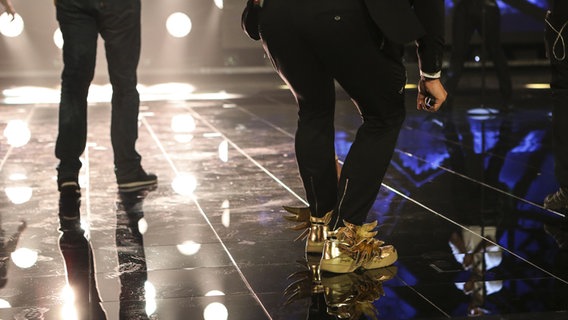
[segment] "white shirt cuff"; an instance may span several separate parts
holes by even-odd
[[[436,79],[441,77],[441,71],[439,71],[435,73],[427,73],[420,70],[420,76],[423,77]]]

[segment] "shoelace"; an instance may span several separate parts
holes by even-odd
[[[558,31],[556,28],[547,20],[549,19],[545,19],[546,24],[557,34],[556,38],[553,45],[552,50],[551,50],[555,59],[559,61],[563,61],[566,57],[566,50],[565,41],[562,35],[562,33],[568,24],[567,20]],[[556,53],[556,47],[559,43],[559,41],[560,41],[562,48],[562,55],[560,58]]]

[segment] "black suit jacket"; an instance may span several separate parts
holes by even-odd
[[[421,70],[428,73],[435,73],[441,70],[444,46],[445,22],[445,5],[444,0],[364,0],[370,15],[374,22],[388,39],[399,44],[405,44],[412,41],[416,41],[420,65]]]

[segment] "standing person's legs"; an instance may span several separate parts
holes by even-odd
[[[452,49],[450,59],[449,67],[445,81],[445,86],[448,93],[453,96],[454,93],[458,86],[463,70],[470,41],[472,36],[475,31],[475,22],[473,14],[463,1],[455,7],[452,22],[452,44],[451,42]]]
[[[137,152],[135,146],[138,134],[139,94],[137,90],[137,68],[140,54],[141,42],[140,19],[141,7],[140,0],[123,0],[119,1],[106,1],[100,10],[100,22],[101,28],[100,32],[104,40],[110,80],[113,90],[112,101],[111,138],[114,154],[115,171],[119,185],[122,181],[135,180],[141,171],[141,157]]]
[[[77,183],[81,164],[79,158],[85,149],[87,136],[87,99],[89,87],[94,75],[98,32],[96,20],[89,12],[90,8],[86,7],[84,3],[66,0],[58,0],[56,3],[57,17],[64,40],[63,51],[63,61],[64,65],[61,77],[61,97],[59,109],[59,122],[58,135],[55,148],[55,155],[60,161],[58,167],[58,188],[67,183]]]
[[[485,28],[482,29],[487,32],[483,36],[486,42],[486,47],[489,54],[494,63],[495,68],[499,82],[500,90],[503,100],[503,107],[507,107],[507,105],[510,101],[512,94],[512,84],[510,72],[507,59],[505,55],[501,41],[501,25],[500,12],[498,6],[486,6],[485,17]]]
[[[568,48],[564,42],[559,40],[568,38],[568,13],[564,12],[556,15],[554,11],[552,14],[547,16],[547,23],[545,37],[547,48],[547,53],[550,60],[551,72],[551,85],[553,101],[552,122],[552,126],[555,167],[555,176],[561,188],[557,192],[547,196],[544,202],[544,206],[553,210],[568,209],[568,102]]]

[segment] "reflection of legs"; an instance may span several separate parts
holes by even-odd
[[[460,5],[455,8],[452,27],[452,51],[450,59],[450,64],[445,83],[446,89],[449,94],[453,95],[458,85],[463,69],[470,40],[475,30],[475,24],[468,13],[467,9],[464,5]]]
[[[556,41],[559,36],[568,37],[568,32],[565,28],[561,35],[557,32],[566,21],[555,21],[554,16],[550,16],[547,20],[551,23],[547,27],[545,35],[548,49],[548,54],[551,64],[551,84],[553,100],[552,125],[552,129],[555,163],[555,176],[561,188],[554,194],[549,195],[545,200],[545,207],[555,210],[563,209],[568,209],[568,102],[568,62],[565,55],[568,48],[563,46],[564,42]]]
[[[499,82],[500,90],[504,104],[508,103],[512,94],[512,85],[510,73],[507,60],[501,43],[500,16],[499,8],[487,6],[485,20],[486,25],[484,29],[487,31],[484,36],[486,43],[486,47],[491,58],[492,58]]]
[[[60,160],[58,167],[58,186],[65,182],[72,181],[77,182],[79,172],[81,165],[79,158],[85,149],[87,136],[87,100],[88,90],[94,74],[96,51],[96,44],[98,33],[95,19],[83,12],[82,8],[78,8],[66,1],[57,1],[57,17],[64,40],[63,53],[64,66],[61,78],[61,99],[59,109],[59,126],[55,152],[56,157]]]

